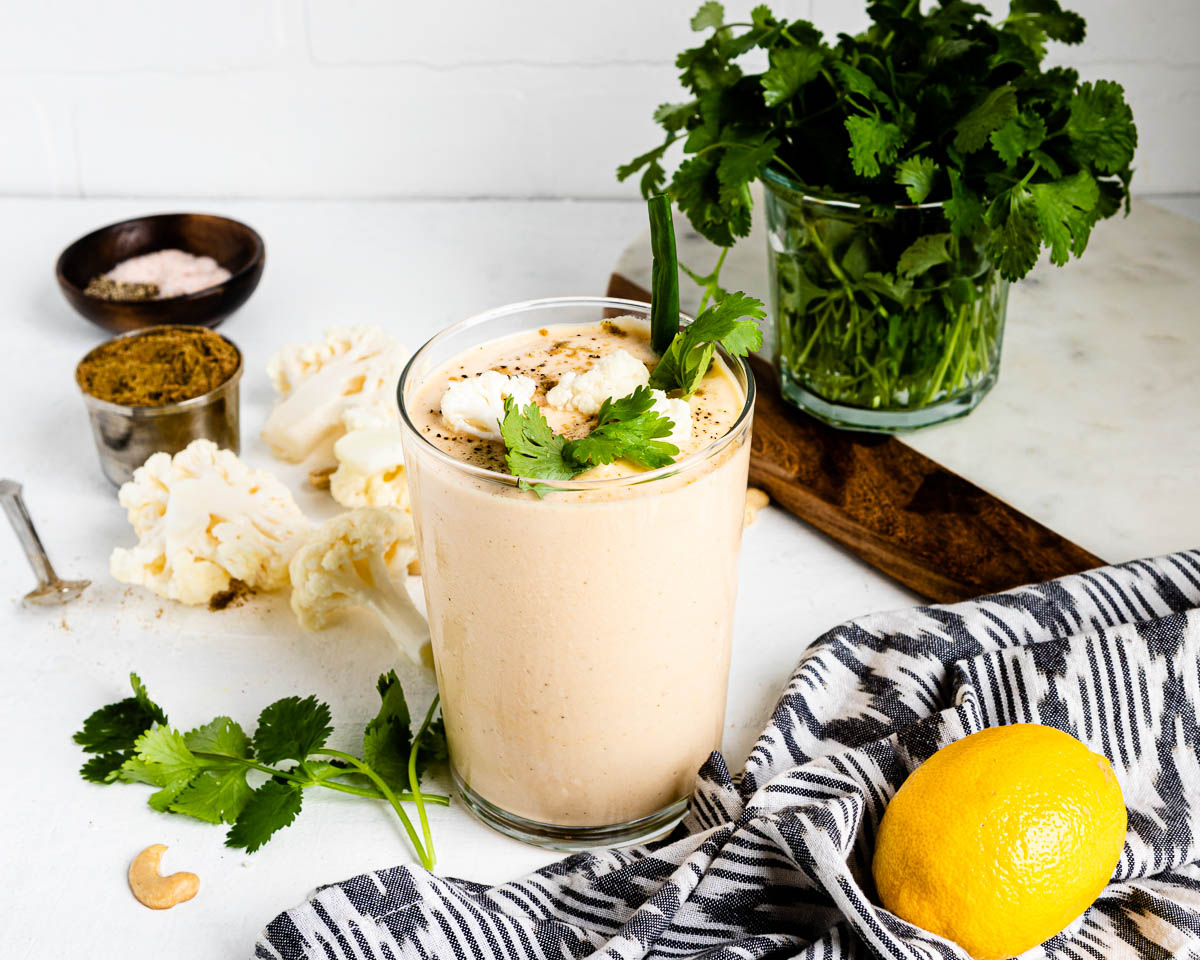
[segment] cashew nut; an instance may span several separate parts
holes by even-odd
[[[168,909],[197,895],[199,887],[199,878],[191,872],[180,872],[164,877],[159,874],[159,864],[168,847],[162,844],[155,844],[146,848],[134,858],[129,867],[128,878],[131,891],[137,900],[151,909],[160,910]]]
[[[756,519],[758,511],[770,502],[768,494],[763,490],[756,488],[748,488],[746,498],[744,525],[746,527],[750,526]]]

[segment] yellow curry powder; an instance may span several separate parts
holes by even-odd
[[[81,361],[76,370],[76,382],[85,393],[102,400],[122,405],[155,407],[199,397],[226,382],[238,368],[240,360],[237,349],[221,336],[205,328],[184,326],[158,328],[136,336],[116,338],[94,349]]]

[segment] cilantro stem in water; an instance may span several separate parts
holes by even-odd
[[[670,198],[663,193],[648,199],[652,256],[651,345],[657,354],[664,354],[679,330],[680,311],[678,266]]]

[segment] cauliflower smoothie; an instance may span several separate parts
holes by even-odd
[[[572,846],[635,840],[669,824],[683,812],[698,769],[721,741],[746,487],[753,391],[744,363],[719,357],[688,401],[656,393],[654,410],[671,419],[676,464],[650,472],[621,458],[535,492],[506,474],[505,444],[494,421],[503,415],[502,395],[537,405],[555,433],[572,440],[590,432],[603,399],[624,397],[645,381],[656,362],[642,305],[626,304],[632,316],[602,318],[605,300],[565,309],[557,300],[523,306],[531,314],[442,335],[421,351],[401,382],[405,453],[432,642],[455,781],[469,806],[494,827],[534,842]],[[439,356],[421,357],[445,337]]]

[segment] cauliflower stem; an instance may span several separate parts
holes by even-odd
[[[357,605],[369,608],[378,616],[394,643],[415,662],[420,663],[427,658],[425,652],[429,644],[429,630],[425,620],[414,605],[405,587],[393,581],[382,552],[374,552],[358,564],[343,567],[330,576],[329,582],[333,591],[342,597],[345,605]],[[364,576],[358,571],[364,562],[369,575]]]
[[[332,518],[320,527],[291,559],[292,608],[302,626],[313,631],[323,628],[336,612],[349,607],[364,606],[374,611],[398,648],[417,664],[431,665],[428,625],[413,604],[403,584],[392,580],[393,571],[402,579],[409,561],[415,557],[413,520],[401,510],[390,508],[360,508]]]

